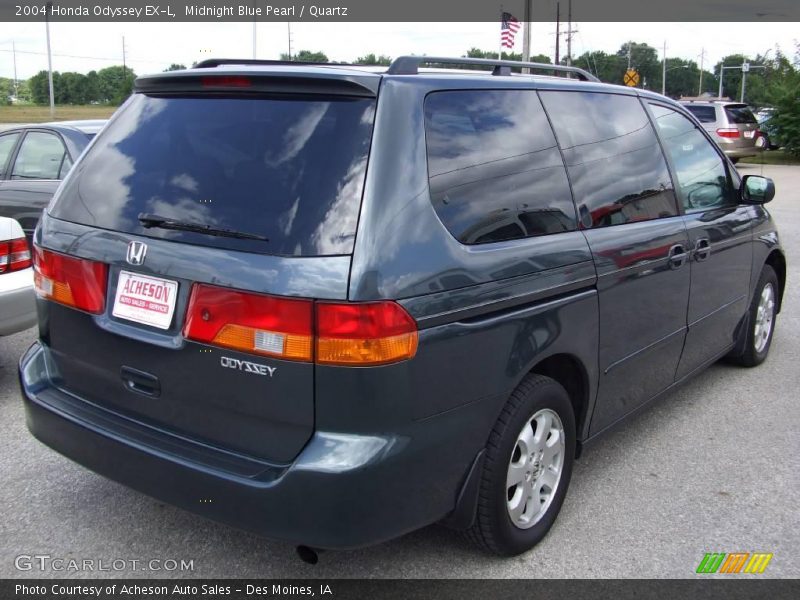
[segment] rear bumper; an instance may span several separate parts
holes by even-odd
[[[764,148],[753,145],[752,146],[736,148],[727,148],[723,147],[724,152],[728,157],[733,158],[742,158],[750,156],[754,156],[758,155],[763,152]]]
[[[37,320],[33,282],[32,268],[0,275],[0,336],[13,334],[33,326]]]
[[[372,436],[317,432],[291,465],[269,464],[186,440],[96,406],[60,390],[47,349],[37,341],[20,360],[20,379],[28,428],[37,439],[67,457],[100,474],[149,495],[194,513],[269,537],[318,548],[343,549],[379,543],[442,519],[454,509],[460,488],[474,455],[450,465],[451,473],[435,473],[426,464],[436,463],[436,449],[431,447],[431,436],[422,436],[421,441],[399,436]],[[418,497],[419,484],[435,480],[451,482],[448,489],[436,489],[428,499]],[[444,435],[437,443],[449,444]]]

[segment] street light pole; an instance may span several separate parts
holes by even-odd
[[[666,39],[663,44],[662,65],[662,89],[661,94],[665,96],[665,91],[666,69]]]
[[[52,9],[52,2],[47,2],[45,15],[46,31],[48,66],[49,99],[50,101],[50,115],[51,119],[54,118],[55,111],[54,106],[53,78],[52,71],[51,48],[50,42],[49,21],[49,15]]]

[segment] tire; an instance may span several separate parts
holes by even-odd
[[[568,394],[560,384],[548,377],[533,374],[527,376],[511,395],[493,428],[486,446],[485,460],[481,476],[476,517],[472,527],[466,531],[467,538],[485,551],[502,556],[513,556],[529,550],[545,537],[560,511],[570,480],[576,448],[575,418]],[[539,508],[525,500],[529,489],[540,502]],[[520,482],[508,488],[512,466],[514,478],[522,476]],[[516,518],[512,516],[512,505],[515,509]],[[547,431],[547,435],[539,435],[539,431]],[[523,435],[530,445],[524,445]],[[528,449],[536,458],[532,459]]]
[[[777,312],[777,303],[780,292],[779,284],[776,273],[770,265],[764,265],[749,309],[749,315],[744,352],[740,356],[732,358],[734,363],[747,367],[752,367],[762,364],[767,357],[773,337]],[[765,334],[764,328],[768,325],[768,330]],[[764,297],[771,295],[771,300]],[[771,293],[765,292],[769,288]]]

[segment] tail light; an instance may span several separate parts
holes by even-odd
[[[313,335],[313,301],[281,298],[243,292],[197,283],[192,289],[184,331],[185,337],[197,341],[247,352],[293,360],[312,361]]]
[[[0,273],[22,270],[31,266],[31,255],[25,238],[19,238],[9,241],[0,242]]]
[[[413,357],[416,352],[418,339],[416,323],[412,318],[399,304],[389,301],[370,303],[317,303],[317,362],[321,364],[360,365],[372,365],[385,364]]]
[[[107,279],[107,265],[61,254],[34,247],[34,280],[36,291],[40,297],[95,314],[103,313],[105,305],[105,295]]]
[[[416,352],[418,337],[416,323],[401,306],[393,302],[349,303],[316,303],[310,300],[283,298],[245,292],[196,283],[191,292],[183,334],[187,339],[246,352],[292,360],[325,364],[364,366],[386,364],[412,358]]]
[[[740,138],[740,131],[736,128],[720,128],[716,130],[717,135],[723,138]]]
[[[205,88],[227,88],[231,87],[244,88],[252,86],[252,81],[249,77],[232,75],[222,76],[216,75],[214,76],[206,76],[202,78],[202,86]]]

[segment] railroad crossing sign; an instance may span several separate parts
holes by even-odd
[[[623,80],[624,84],[630,87],[634,87],[638,85],[640,77],[638,72],[634,69],[628,69],[624,75]]]

